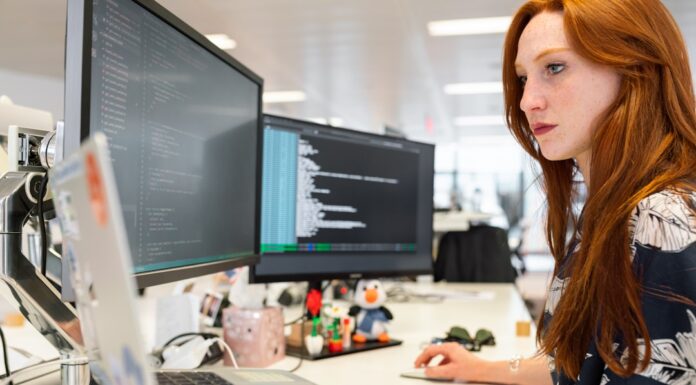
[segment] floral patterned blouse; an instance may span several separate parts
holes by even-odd
[[[650,196],[641,201],[632,214],[629,225],[634,268],[641,273],[643,287],[664,290],[696,301],[696,217],[693,210],[696,206],[696,192],[689,193],[691,208],[679,194],[669,189]],[[624,379],[609,369],[597,352],[595,344],[591,344],[577,379],[570,379],[557,371],[553,361],[553,357],[549,357],[549,366],[554,384],[563,385],[573,384],[584,385],[611,385],[615,384],[642,385],[664,384],[679,385],[696,384],[696,307],[691,306],[645,293],[642,297],[643,314],[651,337],[651,358],[649,366],[643,371]],[[562,294],[567,279],[557,275],[550,286],[544,317],[546,326],[552,322],[554,310]],[[638,346],[644,346],[644,341],[640,338]]]

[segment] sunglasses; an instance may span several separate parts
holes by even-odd
[[[480,351],[482,346],[495,346],[495,338],[490,330],[486,329],[479,329],[475,334],[473,339],[467,329],[457,326],[453,326],[446,334],[445,338],[436,337],[431,340],[431,343],[438,344],[448,342],[456,342],[460,344],[470,351]]]

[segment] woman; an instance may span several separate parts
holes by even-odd
[[[415,361],[415,366],[426,366],[435,356],[445,356],[438,366],[426,368],[427,376],[461,380],[515,384],[696,384],[696,169],[696,105],[685,45],[675,22],[659,0],[533,0],[523,5],[514,17],[505,42],[503,73],[507,120],[514,136],[540,165],[548,206],[546,229],[548,243],[556,261],[555,277],[549,290],[544,317],[540,321],[538,339],[541,351],[538,357],[502,362],[484,361],[454,344],[427,347]],[[581,217],[575,217],[571,208],[579,172],[588,191]]]

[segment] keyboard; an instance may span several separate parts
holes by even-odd
[[[156,377],[158,385],[234,385],[216,374],[209,372],[156,372]]]

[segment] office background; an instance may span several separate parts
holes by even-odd
[[[522,227],[526,228],[523,254],[538,257],[537,278],[517,283],[523,295],[541,302],[552,261],[545,248],[542,227],[543,201],[533,185],[534,173],[528,160],[503,126],[500,76],[502,32],[462,36],[435,36],[431,22],[464,18],[510,16],[522,0],[454,0],[426,2],[422,0],[341,1],[331,0],[158,0],[162,5],[204,34],[227,34],[218,44],[228,44],[228,52],[265,79],[264,112],[371,132],[404,135],[410,139],[436,144],[434,207],[445,209],[456,205],[469,212],[479,211],[496,214],[488,220],[499,226],[513,228],[519,236]],[[50,111],[56,120],[63,119],[66,0],[0,0],[0,94],[9,95],[17,104]],[[396,370],[420,351],[420,344],[455,321],[494,327],[500,346],[489,358],[507,359],[513,351],[531,354],[534,348],[533,339],[514,336],[512,322],[529,319],[513,287],[495,288],[496,300],[476,305],[483,317],[470,317],[462,303],[439,305],[436,310],[395,303],[400,318],[393,331],[406,341],[399,353],[379,352],[378,359],[356,355],[341,377],[348,378],[355,367],[367,368],[364,373],[389,383],[397,378]],[[671,0],[665,2],[678,21],[693,57],[696,47],[696,0]],[[303,376],[328,379],[327,366],[305,364]],[[490,288],[467,286],[475,292],[494,291]],[[285,369],[294,361],[279,363]],[[385,365],[395,370],[383,371]],[[28,341],[10,336],[15,341]]]
[[[529,160],[509,135],[503,124],[503,100],[500,92],[502,32],[471,35],[438,36],[431,22],[464,18],[510,16],[523,1],[519,0],[390,0],[372,1],[302,0],[158,0],[162,5],[204,34],[226,34],[229,53],[265,79],[265,112],[379,133],[388,132],[404,134],[410,139],[437,144],[434,206],[444,208],[456,203],[466,210],[498,213],[503,225],[526,226],[524,249],[525,253],[544,255],[546,251],[541,224],[543,202],[533,183],[534,175]],[[0,0],[0,94],[8,95],[18,104],[50,111],[56,119],[63,119],[66,0]],[[696,54],[696,2],[692,0],[663,0],[681,28],[692,57]],[[468,83],[491,83],[478,90],[466,88]]]

